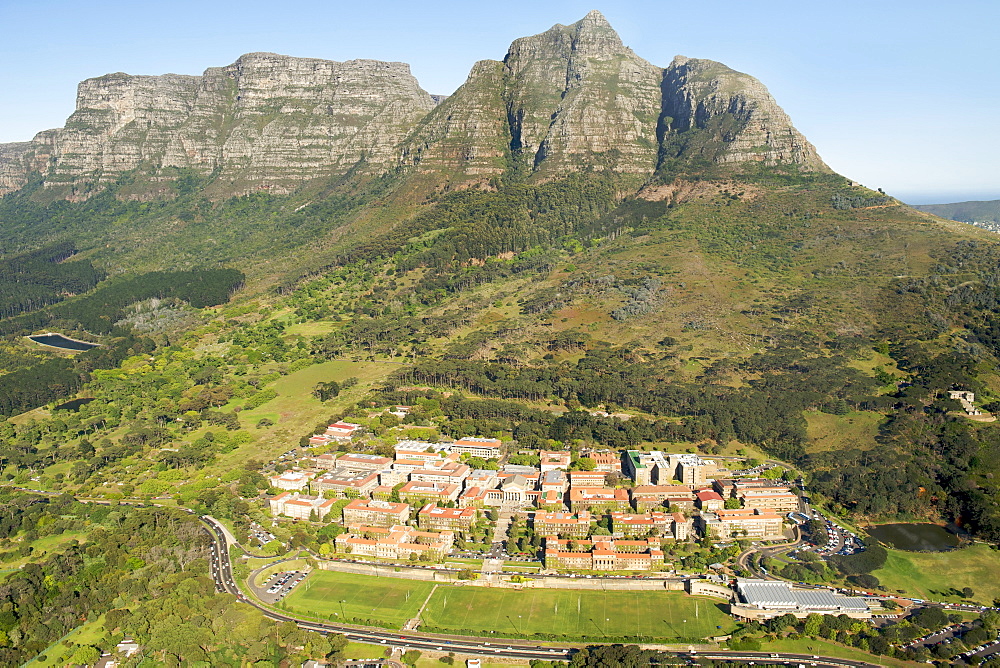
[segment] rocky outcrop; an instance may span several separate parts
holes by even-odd
[[[677,56],[665,72],[662,89],[664,104],[663,131],[664,158],[703,158],[718,163],[735,163],[794,164],[811,171],[830,171],[811,144],[792,125],[788,116],[777,104],[764,85],[751,76],[735,71],[718,62]]]
[[[47,186],[92,184],[112,181],[124,172],[139,169],[154,174],[169,173],[169,168],[191,168],[202,174],[212,173],[234,193],[264,188],[284,193],[305,179],[344,173],[360,163],[375,171],[398,164],[397,145],[436,102],[421,89],[406,64],[363,60],[337,62],[260,53],[246,54],[228,67],[207,69],[202,76],[135,76],[117,73],[85,81],[79,85],[76,110],[63,128],[43,133],[30,142],[0,146],[0,187],[6,191],[24,184],[31,170],[44,173]]]
[[[580,170],[609,171],[650,176],[660,168],[709,163],[738,165],[743,163],[792,164],[806,170],[829,170],[759,81],[713,61],[677,58],[665,69],[651,65],[626,47],[602,15],[595,10],[571,26],[557,25],[543,33],[514,41],[503,62],[486,61],[476,64],[464,86],[429,115],[403,148],[403,164],[417,165],[423,173],[436,171],[444,181],[473,183],[515,167],[544,179]]]
[[[828,168],[759,81],[716,62],[678,57],[664,70],[633,54],[600,13],[595,11],[571,26],[557,25],[542,34],[515,40],[503,61],[481,61],[474,66],[465,84],[449,98],[424,93],[405,64],[363,60],[337,62],[260,53],[246,54],[228,67],[207,69],[202,76],[133,76],[119,73],[84,81],[79,88],[77,107],[64,128],[41,133],[30,142],[0,145],[0,194],[24,186],[32,172],[43,174],[46,187],[64,188],[63,196],[82,197],[126,172],[143,175],[149,183],[174,178],[184,169],[211,176],[219,194],[239,194],[261,189],[286,193],[310,178],[411,168],[413,188],[484,184],[507,171],[545,179],[583,170],[652,176],[658,170],[675,175],[692,166],[760,163],[827,172]]]

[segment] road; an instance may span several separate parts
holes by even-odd
[[[212,540],[210,562],[217,590],[234,596],[240,601],[257,608],[268,618],[278,621],[292,621],[302,628],[315,631],[340,633],[352,641],[409,649],[450,652],[508,658],[551,660],[564,660],[571,657],[576,648],[547,647],[510,639],[490,639],[420,633],[411,631],[400,632],[310,621],[275,612],[246,597],[235,583],[229,558],[227,537],[222,526],[213,518],[203,515],[202,520]],[[714,658],[722,660],[756,660],[767,659],[773,663],[802,664],[819,666],[865,668],[876,664],[800,654],[739,652],[721,650],[701,653],[680,653],[687,658]]]

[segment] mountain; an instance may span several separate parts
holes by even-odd
[[[913,205],[913,208],[952,220],[976,224],[994,230],[1000,226],[1000,200],[993,200],[989,201],[971,201],[941,204]]]
[[[246,54],[227,67],[207,69],[202,76],[135,76],[117,73],[85,81],[79,85],[76,110],[63,128],[41,132],[32,141],[0,145],[0,193],[18,190],[33,178],[42,180],[49,197],[83,200],[113,181],[124,184],[117,195],[145,199],[171,193],[169,185],[189,173],[212,179],[207,193],[215,197],[254,192],[289,193],[304,181],[352,174],[385,174],[401,168],[438,174],[434,179],[460,183],[485,182],[511,168],[545,179],[583,170],[600,170],[649,177],[659,170],[692,164],[785,166],[818,173],[830,171],[759,81],[712,61],[677,57],[666,69],[652,65],[629,50],[603,16],[595,10],[578,22],[514,41],[503,61],[482,61],[474,66],[465,85],[441,103],[421,89],[405,64],[363,60],[342,63],[261,53]]]

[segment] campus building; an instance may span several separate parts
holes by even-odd
[[[403,485],[399,491],[399,497],[401,501],[415,505],[422,505],[431,502],[441,505],[457,501],[461,489],[459,485],[445,483],[412,481]]]
[[[369,497],[371,493],[378,485],[379,475],[372,471],[354,472],[343,469],[337,468],[320,476],[313,483],[313,489],[320,493],[333,492],[339,496],[352,498]]]
[[[456,440],[449,448],[450,452],[461,454],[466,453],[472,456],[484,459],[500,459],[502,452],[502,444],[500,439],[472,437],[467,437]]]
[[[615,511],[628,511],[630,507],[628,491],[622,488],[588,487],[572,487],[569,493],[569,504],[572,511],[577,512],[584,510],[597,514]]]
[[[286,516],[303,520],[310,520],[315,515],[316,520],[322,520],[331,511],[334,501],[318,496],[301,495],[297,492],[283,492],[268,500],[272,516]]]
[[[278,475],[269,477],[269,483],[271,487],[284,490],[302,490],[307,488],[312,477],[311,473],[300,471],[287,471]]]
[[[719,510],[714,513],[703,513],[700,518],[703,532],[712,539],[725,540],[732,538],[767,539],[783,539],[783,517],[769,510],[743,508],[742,509]]]
[[[832,615],[839,615],[843,614],[856,619],[869,619],[872,615],[870,606],[863,598],[846,596],[826,589],[816,588],[803,589],[792,587],[790,583],[777,581],[738,578],[736,585],[736,595],[731,604],[731,614],[738,619],[747,620],[762,620],[789,614],[801,619],[811,614]]]
[[[542,536],[553,536],[571,538],[587,538],[590,534],[593,517],[588,511],[582,511],[578,513],[536,511],[533,516],[533,525],[535,533]]]
[[[540,470],[543,474],[544,472],[557,469],[568,470],[572,460],[572,455],[570,451],[540,451],[539,455],[540,459]]]
[[[630,491],[632,502],[636,511],[641,512],[654,508],[674,506],[684,510],[690,510],[694,508],[694,495],[690,486],[684,485],[642,485],[633,487]]]
[[[358,524],[356,525],[388,526],[401,525],[406,523],[410,516],[411,509],[409,505],[402,503],[393,503],[387,501],[354,499],[343,510],[343,521],[345,525]]]
[[[436,531],[468,531],[475,522],[478,516],[476,508],[445,508],[439,507],[435,504],[431,503],[426,505],[418,512],[417,519],[419,528]]]
[[[664,556],[657,539],[652,538],[645,540],[616,540],[609,537],[595,537],[590,540],[560,539],[549,536],[545,541],[544,564],[546,569],[592,570],[614,571],[629,570],[655,570],[663,567]]]
[[[424,560],[435,561],[441,559],[451,551],[454,540],[453,534],[449,531],[437,533],[421,531],[409,526],[399,526],[383,527],[360,525],[350,525],[347,533],[335,537],[335,547],[338,552],[394,560],[409,560],[412,554]]]

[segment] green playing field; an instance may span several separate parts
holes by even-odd
[[[708,598],[689,596],[681,592],[530,589],[522,590],[473,587],[438,587],[422,616],[426,626],[458,630],[465,629],[487,634],[492,630],[506,634],[529,635],[535,633],[549,633],[592,638],[596,640],[603,636],[649,636],[659,638],[679,637],[684,638],[718,635],[735,627],[732,618],[721,609],[721,601]]]
[[[433,584],[428,582],[386,577],[378,577],[341,573],[330,571],[314,571],[285,599],[288,610],[322,618],[338,619],[344,614],[350,619],[363,619],[380,620],[391,626],[400,627],[408,620],[414,617],[432,589]]]

